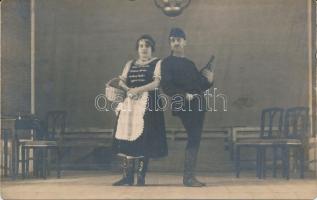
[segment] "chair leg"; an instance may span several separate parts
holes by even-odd
[[[8,168],[9,170],[8,161],[8,152],[9,154],[8,149],[8,141],[6,138],[4,141],[4,175],[5,177],[8,176]]]
[[[40,148],[39,151],[40,152],[39,161],[40,165],[37,167],[39,167],[40,177],[44,178],[45,174],[44,176],[44,170],[43,170],[45,162],[44,164],[44,153],[43,149]]]
[[[285,147],[282,147],[281,149],[281,153],[282,167],[282,177],[285,178],[286,176],[286,158],[285,157],[286,151]]]
[[[42,160],[41,158],[42,162],[42,166],[41,168],[42,172],[42,176],[45,180],[47,177],[47,149],[43,149],[42,151],[43,155],[42,153]]]
[[[276,178],[277,163],[277,151],[278,149],[275,145],[273,148],[273,177]]]
[[[284,157],[283,155],[284,159],[284,173],[283,171],[284,176],[288,181],[289,179],[289,164],[290,160],[289,155],[289,148],[287,145],[284,149]]]
[[[236,178],[239,178],[240,172],[240,146],[237,146],[235,150],[235,164]]]
[[[22,170],[22,178],[25,179],[25,172],[26,170],[25,171],[26,167],[25,168],[26,161],[25,154],[26,150],[25,152],[26,147],[23,145],[22,144],[21,151],[21,156]]]
[[[17,162],[15,163],[14,168],[14,179],[17,178],[18,174],[19,176],[19,171],[20,157],[20,145],[18,145],[15,153],[16,159]]]
[[[39,159],[38,159],[40,151],[39,153],[38,149],[34,148],[33,149],[33,175],[36,177],[40,176],[39,175],[38,167],[39,163]]]
[[[18,148],[19,144],[16,138],[13,138],[11,145],[12,153],[10,165],[10,171],[11,179],[14,180],[16,179],[16,167],[19,161],[18,157],[17,156]]]
[[[36,159],[35,157],[36,161],[35,163],[36,169],[37,177],[43,177],[43,169],[42,171],[43,165],[43,160],[42,162],[43,154],[42,149],[36,149]]]
[[[47,170],[46,170],[48,178],[50,175],[50,170],[51,164],[50,166],[51,162],[51,152],[49,148],[47,150],[47,165],[46,166]]]
[[[56,160],[57,164],[56,162],[57,172],[57,178],[60,178],[61,176],[61,152],[60,148],[57,147],[56,150],[57,157]]]
[[[302,146],[298,147],[300,148],[300,154],[299,152],[300,160],[300,178],[302,178],[303,180],[304,176],[304,170],[305,166],[304,164],[305,158],[305,154],[304,147]]]
[[[257,178],[261,179],[261,170],[262,166],[261,159],[261,151],[260,147],[256,147],[256,154],[257,152],[256,159],[256,174]]]
[[[265,147],[261,147],[262,161],[261,160],[262,164],[261,162],[262,166],[261,164],[262,168],[262,178],[266,178],[266,149]]]
[[[30,151],[29,147],[26,151],[26,177],[30,176],[29,175],[29,171],[30,157]]]

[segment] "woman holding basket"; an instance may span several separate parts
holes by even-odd
[[[147,170],[149,159],[162,157],[167,155],[167,148],[164,118],[163,111],[156,108],[163,108],[158,98],[158,88],[160,81],[160,70],[156,68],[156,63],[160,60],[151,56],[155,49],[155,42],[150,35],[143,35],[136,41],[136,49],[138,53],[138,59],[127,62],[120,77],[119,85],[127,91],[127,97],[117,106],[118,115],[114,132],[114,136],[113,149],[118,155],[123,157],[123,177],[112,185],[116,186],[127,185],[134,185],[135,160],[137,165],[137,186],[145,186],[145,177]]]

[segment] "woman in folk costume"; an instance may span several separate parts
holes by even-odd
[[[159,59],[151,56],[155,49],[155,42],[150,35],[143,35],[136,41],[136,47],[139,57],[137,60],[132,60],[126,63],[121,76],[120,86],[124,88],[127,92],[127,98],[117,106],[118,116],[114,133],[113,149],[119,156],[123,156],[123,177],[112,185],[116,186],[127,185],[133,185],[134,181],[135,161],[138,160],[137,165],[137,185],[141,186],[145,185],[145,177],[148,165],[149,158],[159,158],[167,155],[167,146],[163,111],[156,108],[162,108],[162,103],[158,98],[158,88],[161,78],[159,69],[156,69],[156,64]]]

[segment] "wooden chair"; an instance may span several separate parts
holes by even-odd
[[[289,108],[286,112],[284,122],[284,132],[285,140],[281,144],[283,145],[284,171],[284,175],[288,180],[290,176],[290,150],[294,148],[294,160],[296,164],[299,159],[300,163],[300,177],[304,179],[305,157],[305,147],[308,131],[309,109],[306,107],[295,107]]]
[[[282,121],[280,117],[284,115],[279,111],[280,115],[279,116],[279,133],[283,133],[275,136],[269,133],[273,133],[270,127],[267,137],[262,135],[263,131],[263,123],[265,112],[269,112],[274,110],[277,108],[272,109],[267,109],[262,112],[261,125],[261,135],[260,139],[245,139],[237,142],[236,145],[237,150],[236,153],[236,176],[239,177],[240,165],[240,148],[246,146],[251,146],[257,148],[257,176],[260,178],[265,178],[266,174],[266,148],[273,148],[273,177],[276,177],[276,172],[277,168],[276,163],[278,159],[277,154],[278,150],[281,150],[282,153],[281,158],[283,165],[283,177],[289,179],[290,175],[290,166],[291,150],[294,150],[294,161],[297,166],[299,160],[300,166],[300,177],[304,179],[305,161],[305,147],[308,130],[308,118],[309,120],[308,111],[309,111],[307,107],[293,107],[286,110],[284,117],[283,126],[283,131],[281,128]],[[269,114],[269,121],[273,120],[273,113]]]
[[[265,154],[266,148],[270,146],[274,146],[276,138],[281,138],[282,136],[283,115],[284,111],[282,108],[274,107],[273,108],[269,108],[262,110],[261,116],[260,133],[260,137],[253,139],[247,138],[238,140],[234,145],[235,151],[235,157],[234,155],[236,177],[238,178],[240,174],[240,152],[241,148],[251,147],[256,149],[256,175],[259,179],[265,177],[265,165],[262,163],[265,163]],[[276,166],[276,157],[277,149],[274,149],[274,155],[273,162]],[[278,131],[273,131],[273,127],[278,127]],[[273,172],[275,176],[277,172]],[[276,167],[273,168],[276,169]]]
[[[12,178],[15,179],[18,174],[19,170],[19,163],[22,162],[22,174],[24,177],[24,171],[23,169],[25,165],[25,161],[24,157],[25,155],[23,152],[23,145],[28,144],[30,144],[43,134],[43,128],[41,124],[41,121],[36,116],[32,115],[26,115],[24,116],[19,116],[15,121],[15,128],[14,141],[15,145],[13,145],[14,151],[13,159],[14,161],[12,165]],[[22,153],[21,158],[20,157],[20,148]],[[38,152],[34,152],[35,155]]]
[[[34,155],[33,154],[34,166],[34,173],[37,177],[40,174],[44,178],[46,178],[50,171],[50,150],[55,150],[56,154],[56,159],[57,177],[60,178],[60,157],[61,157],[59,145],[59,134],[65,131],[65,127],[66,111],[51,111],[47,113],[46,120],[41,129],[36,131],[42,134],[36,134],[36,138],[31,141],[26,141],[22,143],[22,175],[24,179],[29,173],[29,161],[33,159],[30,156],[30,150],[33,149]]]
[[[62,160],[62,156],[63,148],[61,145],[63,138],[64,132],[65,134],[66,124],[67,112],[63,110],[56,110],[54,111],[49,111],[46,116],[46,122],[45,126],[48,134],[46,139],[50,141],[51,140],[56,141],[58,146],[57,156],[56,160],[57,166],[56,164],[58,175],[59,178],[62,164],[61,162]],[[48,160],[50,160],[50,157],[48,157]],[[48,172],[49,174],[49,169]]]

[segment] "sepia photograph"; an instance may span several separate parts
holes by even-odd
[[[316,0],[1,0],[0,4],[1,70],[1,131],[0,154],[1,161],[0,200],[21,199],[31,200],[86,199],[309,199],[317,199],[317,101]]]

